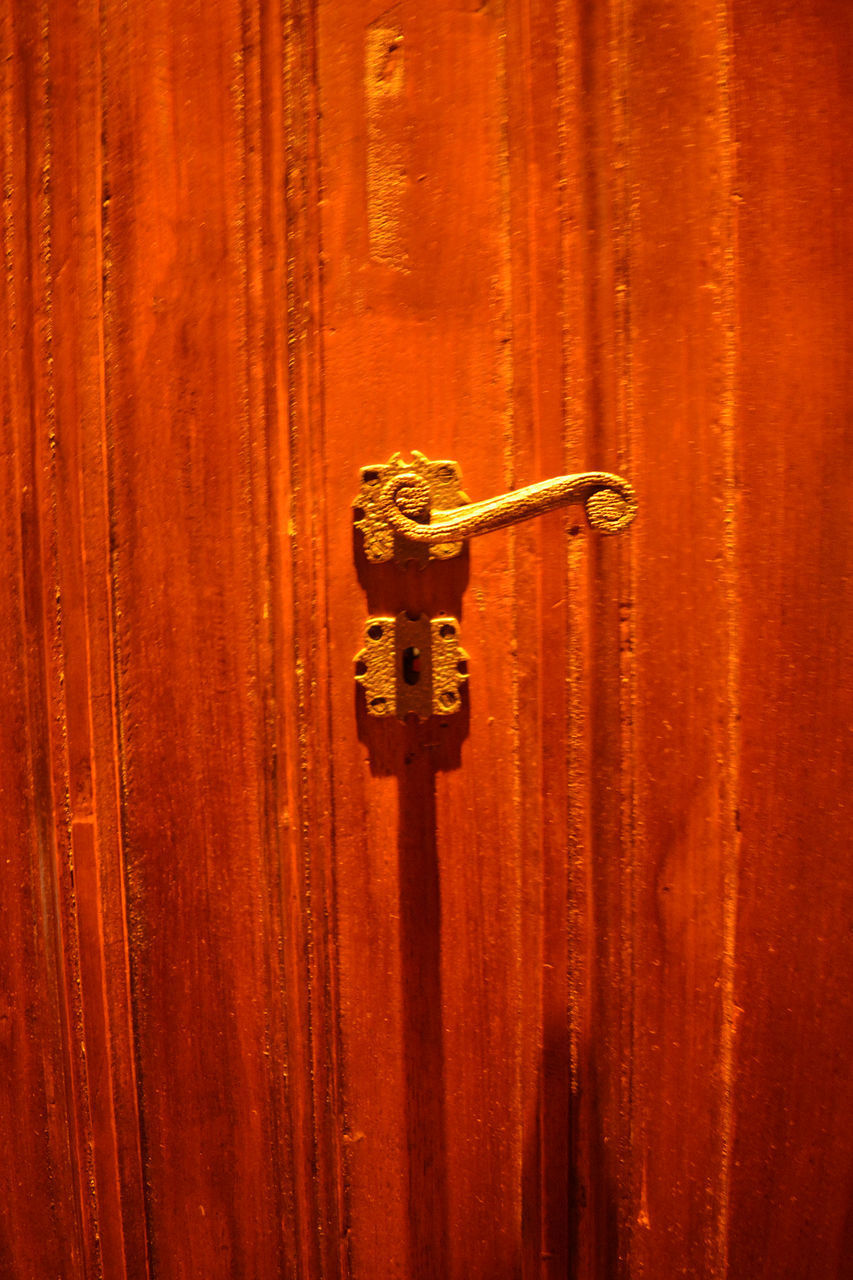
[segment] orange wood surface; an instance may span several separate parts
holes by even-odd
[[[853,296],[853,10],[845,0],[403,0],[393,7],[342,0],[5,0],[0,9],[0,161],[3,191],[0,698],[4,940],[0,956],[0,1278],[12,1280],[642,1280],[838,1280],[850,1273],[853,1177],[853,868],[850,857],[851,300]],[[411,449],[457,459],[474,500],[569,470],[615,469],[635,484],[641,513],[628,534],[600,540],[573,510],[475,540],[460,559],[419,569],[367,564],[351,523],[359,467]],[[419,725],[369,719],[352,677],[367,615],[406,609],[459,616],[470,678],[460,715]]]

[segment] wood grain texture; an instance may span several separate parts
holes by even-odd
[[[740,256],[737,359],[738,413],[740,644],[738,675],[741,715],[740,823],[741,859],[735,951],[734,1010],[739,1022],[735,1048],[729,1262],[731,1273],[809,1278],[846,1272],[851,1254],[851,1098],[847,1060],[853,1027],[853,988],[850,983],[853,901],[849,832],[853,695],[849,653],[851,626],[851,271],[851,159],[853,155],[853,15],[846,4],[739,5],[734,24],[735,105],[740,147],[738,174]]]
[[[254,526],[256,412],[248,354],[251,227],[246,213],[248,56],[239,6],[162,6],[109,10],[103,29],[106,220],[105,368],[123,840],[130,964],[150,1268],[155,1276],[283,1272],[292,1244],[288,1237],[289,1145],[280,967],[281,899],[265,779],[270,766],[265,721],[270,675],[258,642],[266,565],[257,563]]]
[[[3,544],[2,807],[4,864],[2,1194],[0,1265],[10,1275],[95,1275],[101,1266],[96,1205],[91,1182],[93,1134],[81,1007],[81,958],[76,924],[74,867],[68,807],[67,708],[63,678],[64,631],[58,578],[56,428],[53,286],[55,271],[52,218],[52,106],[49,93],[50,53],[43,13],[37,7],[16,5],[5,8],[2,21],[3,295]]]
[[[644,487],[648,517],[631,546],[631,831],[632,847],[630,1209],[628,1225],[631,1274],[720,1275],[724,1270],[719,1227],[727,1196],[727,1114],[731,1064],[725,1027],[732,1014],[728,915],[735,858],[737,690],[730,676],[736,653],[733,546],[728,525],[733,494],[733,363],[729,346],[734,304],[732,225],[732,151],[728,35],[716,3],[675,4],[665,0],[628,16],[625,87],[630,117],[653,121],[653,128],[630,130],[626,158],[633,194],[626,249],[629,305],[631,470]]]
[[[55,474],[58,589],[62,604],[69,813],[80,952],[81,1021],[85,1030],[86,1076],[92,1102],[91,1185],[97,1197],[99,1244],[104,1274],[147,1277],[147,1250],[129,986],[124,879],[120,817],[118,737],[114,703],[115,662],[104,391],[103,216],[102,96],[98,7],[75,1],[52,9],[47,31],[50,46],[53,158],[51,177],[51,239],[55,271],[52,290],[55,417]]]
[[[851,1251],[851,987],[850,762],[850,201],[853,20],[845,0],[531,0],[358,3],[342,0],[5,1],[0,10],[3,209],[2,548],[0,774],[5,944],[0,957],[0,1273],[11,1280],[290,1277],[300,1280],[753,1280],[842,1280]],[[641,513],[627,538],[595,539],[571,510],[472,542],[463,557],[422,570],[367,564],[350,523],[359,467],[414,448],[457,459],[474,500],[569,470],[616,469],[636,485]],[[461,715],[420,725],[369,720],[352,679],[365,616],[408,609],[459,616],[471,676]]]
[[[353,1274],[512,1275],[520,1266],[520,1049],[517,1014],[520,997],[518,744],[515,675],[507,645],[489,646],[493,633],[512,634],[511,541],[489,538],[439,575],[379,566],[359,570],[364,592],[353,591],[352,534],[345,521],[329,519],[328,571],[334,614],[329,631],[337,825],[336,866],[341,1028],[350,1258]],[[499,19],[472,6],[402,4],[388,14],[338,3],[319,6],[318,68],[323,195],[325,468],[331,517],[353,498],[350,450],[339,442],[357,437],[363,463],[386,460],[396,447],[462,459],[465,484],[483,493],[501,492],[511,480],[512,452],[508,213]],[[460,616],[466,648],[482,674],[478,707],[445,727],[368,726],[353,717],[352,645],[367,613],[440,608]],[[500,790],[483,784],[492,775],[505,778]]]

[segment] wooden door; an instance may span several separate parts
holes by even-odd
[[[850,856],[850,516],[853,8],[844,0],[403,0],[391,7],[352,0],[6,0],[2,7],[2,607],[0,611],[2,840],[0,1274],[10,1279],[600,1280],[826,1280],[851,1274],[853,877]],[[472,499],[576,469],[616,469],[636,485],[641,511],[629,534],[601,540],[573,510],[472,541],[466,557],[424,570],[366,565],[351,523],[360,467],[412,449],[458,461]],[[352,678],[367,616],[406,609],[458,616],[471,675],[461,714],[420,724],[369,719]]]

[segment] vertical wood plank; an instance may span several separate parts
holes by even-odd
[[[52,295],[55,420],[55,505],[58,587],[61,602],[70,832],[79,938],[81,1014],[86,1046],[85,1070],[93,1117],[92,1180],[98,1195],[100,1253],[105,1276],[147,1277],[148,1267],[130,996],[120,823],[114,689],[114,645],[104,436],[103,355],[100,14],[97,5],[73,0],[55,0],[50,14],[52,159],[51,182],[51,246],[56,269]]]
[[[471,494],[502,492],[512,478],[510,259],[501,14],[473,4],[425,6],[407,1],[397,7],[320,3],[318,59],[323,197],[325,448],[335,800],[337,912],[351,1260],[354,1275],[517,1275],[520,1267],[520,868],[511,540],[500,537],[471,546],[470,558],[429,573],[360,566],[358,591],[347,511],[356,493],[359,466],[386,460],[396,448],[458,459]],[[478,673],[468,709],[451,725],[368,724],[355,704],[352,663],[368,613],[405,608],[461,614],[462,640]]]
[[[129,922],[133,1011],[152,1275],[280,1274],[292,1265],[288,1117],[279,966],[282,909],[267,781],[268,650],[258,628],[269,587],[253,529],[266,479],[253,473],[263,419],[250,369],[258,227],[247,149],[247,99],[257,55],[248,37],[258,18],[235,3],[106,7],[104,24],[106,402],[122,783],[122,829]]]
[[[584,464],[624,468],[638,487],[642,514],[622,550],[593,540],[587,561],[569,560],[575,624],[569,641],[573,688],[570,776],[577,852],[571,879],[573,1126],[573,1263],[579,1275],[720,1274],[719,1229],[725,1193],[725,1161],[720,1135],[726,1095],[721,1028],[725,1014],[725,896],[734,848],[734,801],[728,766],[730,743],[731,566],[719,552],[726,539],[725,481],[729,468],[727,339],[732,297],[727,169],[730,141],[725,92],[726,33],[714,6],[615,5],[595,11],[564,8],[566,83],[577,88],[564,102],[580,235],[565,241],[583,281],[584,306],[566,315],[568,383],[582,389],[573,406],[583,425]],[[687,769],[657,765],[669,733],[694,763]]]
[[[739,144],[737,176],[740,257],[737,380],[738,539],[741,589],[740,664],[742,756],[740,818],[742,857],[736,943],[735,1007],[738,1018],[731,1187],[729,1273],[759,1277],[840,1277],[849,1271],[851,1251],[851,1102],[849,1055],[853,1026],[850,977],[853,876],[849,851],[853,702],[849,655],[851,624],[851,313],[853,109],[850,50],[853,45],[853,11],[841,1],[813,0],[804,4],[733,4],[735,97]]]
[[[37,7],[6,4],[0,14],[2,49],[2,178],[3,200],[2,347],[2,516],[4,564],[0,634],[2,798],[0,811],[4,865],[2,973],[2,1213],[0,1268],[10,1276],[61,1274],[76,1277],[95,1273],[99,1265],[96,1203],[89,1184],[91,1133],[84,1074],[85,1048],[80,1019],[73,871],[64,798],[67,775],[64,753],[65,709],[62,692],[62,636],[57,574],[53,451],[55,438],[52,291],[55,266],[51,236],[51,133],[50,58],[46,14]]]
[[[569,777],[570,832],[569,873],[570,1038],[571,1064],[569,1224],[570,1271],[582,1278],[624,1275],[627,1252],[631,1022],[630,794],[624,772],[630,761],[630,652],[623,649],[622,632],[630,623],[625,577],[630,547],[584,537],[573,540],[569,556]],[[579,466],[631,472],[628,451],[627,261],[625,239],[629,216],[626,157],[624,5],[595,6],[567,3],[560,7],[564,82],[563,131],[565,140],[568,224],[563,237],[564,274],[571,283],[563,320],[570,449]]]
[[[340,1085],[334,874],[339,802],[333,786],[339,729],[332,717],[329,631],[338,603],[329,591],[329,525],[335,514],[329,510],[325,460],[325,382],[322,343],[322,199],[316,6],[291,0],[282,7],[281,147],[271,136],[268,194],[269,258],[279,269],[267,271],[267,398],[270,405],[274,590],[273,613],[282,624],[276,639],[276,697],[281,710],[276,734],[284,746],[284,778],[279,802],[285,891],[288,1034],[291,1046],[294,1170],[301,1262],[307,1275],[349,1276],[349,1239],[342,1150],[347,1141]],[[264,100],[264,116],[276,99],[279,69],[271,39]]]
[[[513,540],[521,866],[521,1094],[523,1275],[560,1277],[568,1273],[570,1204],[569,1095],[571,1072],[570,969],[577,970],[578,957],[569,953],[569,873],[571,853],[581,845],[583,799],[572,782],[579,763],[574,733],[579,730],[578,700],[581,690],[570,617],[579,608],[577,572],[581,519],[575,511],[537,520],[505,534]],[[554,5],[518,0],[506,10],[507,152],[509,161],[513,346],[513,483],[519,485],[585,467],[572,346],[578,339],[582,313],[577,286],[579,139],[568,103],[577,69],[563,13]]]
[[[726,902],[735,852],[735,791],[730,669],[734,635],[731,550],[727,525],[731,485],[731,372],[727,356],[733,301],[729,183],[732,144],[728,118],[727,33],[714,2],[630,4],[624,29],[628,134],[626,161],[630,194],[627,315],[630,337],[630,466],[644,512],[631,536],[631,612],[632,1038],[630,1073],[630,1168],[624,1191],[630,1207],[625,1222],[629,1275],[724,1275],[719,1229],[726,1194],[724,1149],[729,1065],[722,1037],[731,999],[726,951]]]

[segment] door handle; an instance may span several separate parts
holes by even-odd
[[[435,558],[447,559],[460,553],[464,540],[527,520],[575,502],[583,502],[590,527],[605,534],[617,534],[628,527],[637,513],[637,500],[630,482],[610,472],[589,472],[559,476],[479,502],[470,503],[460,489],[459,467],[454,461],[434,462],[414,450],[412,464],[406,464],[398,453],[386,465],[362,468],[362,490],[356,501],[356,526],[363,531],[367,558],[374,561],[401,560],[423,558],[424,552]]]
[[[373,562],[448,559],[461,554],[465,540],[523,521],[578,501],[583,502],[590,527],[606,534],[617,534],[628,527],[637,513],[637,499],[630,483],[616,474],[598,471],[559,476],[473,504],[462,491],[459,465],[452,461],[432,461],[414,450],[409,464],[397,453],[386,464],[361,468],[361,490],[354,504],[354,525],[363,533],[366,558]],[[365,694],[368,716],[448,716],[459,710],[462,685],[467,681],[467,655],[459,646],[459,622],[448,614],[435,618],[403,612],[396,617],[369,617],[366,624],[367,645],[356,656],[356,679]]]

